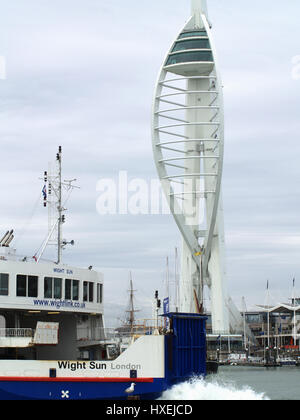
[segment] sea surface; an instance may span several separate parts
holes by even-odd
[[[210,375],[205,379],[195,378],[189,382],[183,383],[175,386],[170,390],[164,393],[161,399],[170,400],[300,400],[300,367],[282,367],[274,368],[252,367],[228,366],[220,366],[217,374]]]

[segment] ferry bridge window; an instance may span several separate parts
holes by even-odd
[[[91,282],[89,284],[89,301],[92,302],[93,302],[94,298],[94,284],[95,283]]]
[[[65,299],[74,300],[79,300],[79,280],[70,279],[66,279],[65,282]]]
[[[44,280],[44,297],[47,298],[52,298],[52,280],[54,280],[50,277],[45,277]]]
[[[0,273],[0,295],[3,296],[8,296],[8,286],[9,276],[8,274]]]
[[[83,301],[87,301],[88,299],[88,286],[87,288],[88,282],[84,281],[83,284]]]
[[[97,303],[102,303],[103,287],[104,286],[100,283],[98,283],[97,286]]]
[[[36,276],[28,276],[27,282],[28,290],[28,297],[37,297],[38,295],[38,277]]]
[[[54,298],[59,299],[62,297],[62,279],[60,278],[54,278],[53,294]]]
[[[72,280],[72,288],[73,300],[79,300],[79,281],[77,280]]]
[[[66,279],[65,282],[65,299],[71,299],[71,290],[72,280],[68,279]]]
[[[83,284],[83,298],[84,302],[93,302],[94,298],[94,283],[90,281],[84,281]]]
[[[44,279],[44,297],[46,298],[50,298],[61,299],[62,295],[62,278],[58,278],[46,277]]]
[[[16,295],[20,297],[37,297],[38,295],[38,278],[37,276],[23,275],[19,275],[21,274],[17,275],[17,286]]]
[[[17,296],[24,297],[26,296],[26,282],[27,276],[23,275],[17,275]]]
[[[87,302],[87,301],[92,302],[93,302],[94,283],[93,282],[89,282],[85,281],[83,283],[83,300]]]

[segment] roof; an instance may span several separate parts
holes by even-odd
[[[275,306],[257,305],[257,306],[262,308],[264,311],[265,312],[270,312],[268,313],[275,312],[281,313],[284,312],[300,312],[300,305],[296,305],[296,306],[283,303],[282,303]]]

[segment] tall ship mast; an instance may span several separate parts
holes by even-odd
[[[135,315],[137,311],[139,310],[135,309],[134,298],[134,293],[137,291],[133,289],[133,285],[132,274],[130,271],[130,279],[129,283],[130,289],[128,290],[129,294],[129,300],[128,307],[126,311],[126,315],[127,314],[125,323],[129,326],[131,332],[132,331],[133,331],[136,321]]]

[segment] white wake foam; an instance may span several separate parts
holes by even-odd
[[[245,387],[239,388],[231,383],[221,383],[216,380],[210,381],[200,378],[195,378],[193,380],[176,385],[169,390],[163,393],[160,399],[165,400],[268,400],[269,398],[263,393],[258,393],[249,387]]]

